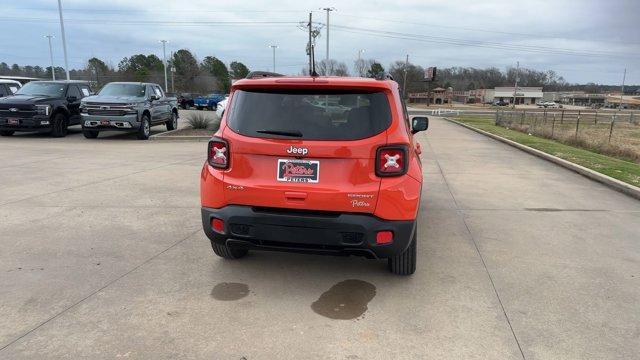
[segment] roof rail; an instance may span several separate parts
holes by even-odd
[[[262,78],[271,77],[282,77],[285,75],[281,74],[272,72],[260,71],[252,71],[245,77],[248,79]]]
[[[386,72],[381,72],[377,74],[376,73],[375,79],[378,80],[394,80],[391,74],[390,74]]]

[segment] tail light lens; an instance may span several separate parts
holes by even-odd
[[[214,137],[209,141],[208,146],[208,162],[212,167],[220,169],[227,169],[229,166],[229,155],[230,157],[229,147],[227,141],[223,139]]]
[[[383,177],[398,176],[405,174],[407,170],[408,154],[408,148],[404,145],[393,145],[389,146],[384,146],[377,149],[376,158],[376,167],[375,171],[377,176]]]

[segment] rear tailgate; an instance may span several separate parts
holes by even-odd
[[[228,109],[223,136],[229,142],[230,166],[224,175],[224,196],[227,204],[249,205],[263,207],[300,209],[343,212],[374,213],[381,179],[375,175],[375,156],[377,148],[387,142],[386,130],[392,121],[387,95],[380,92],[361,94],[346,94],[305,89],[282,91],[273,94],[268,91],[235,91]],[[291,130],[292,135],[284,136],[267,132]]]

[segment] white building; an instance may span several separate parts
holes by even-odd
[[[543,94],[542,87],[518,87],[515,92],[515,104],[529,104],[534,105],[543,98]],[[493,97],[494,101],[503,101],[509,103],[511,103],[514,96],[514,86],[508,87],[495,87]]]

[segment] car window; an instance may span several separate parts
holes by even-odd
[[[17,94],[38,96],[42,96],[63,97],[65,86],[64,84],[52,82],[43,82],[37,81],[28,83],[18,90]]]
[[[89,87],[85,85],[81,85],[80,88],[81,92],[83,97],[89,96],[90,95],[90,91]]]
[[[15,94],[19,89],[19,87],[14,85],[9,85],[8,87],[12,94]]]
[[[144,97],[145,93],[145,85],[124,83],[111,83],[106,85],[100,90],[99,95],[102,96],[109,96]]]
[[[243,135],[264,138],[278,138],[283,136],[264,132],[272,130],[298,133],[302,135],[296,138],[312,140],[354,140],[373,136],[387,129],[391,122],[391,113],[386,93],[380,92],[365,93],[359,92],[337,92],[329,90],[283,91],[249,91],[239,90],[234,93],[229,121],[230,128]]]
[[[10,94],[7,91],[6,87],[4,85],[0,84],[0,96],[6,96]]]
[[[163,97],[162,90],[157,86],[153,86],[153,89],[156,95],[160,97]]]
[[[75,97],[78,99],[82,98],[81,97],[80,91],[78,90],[77,86],[73,85],[69,85],[67,93],[67,97]]]

